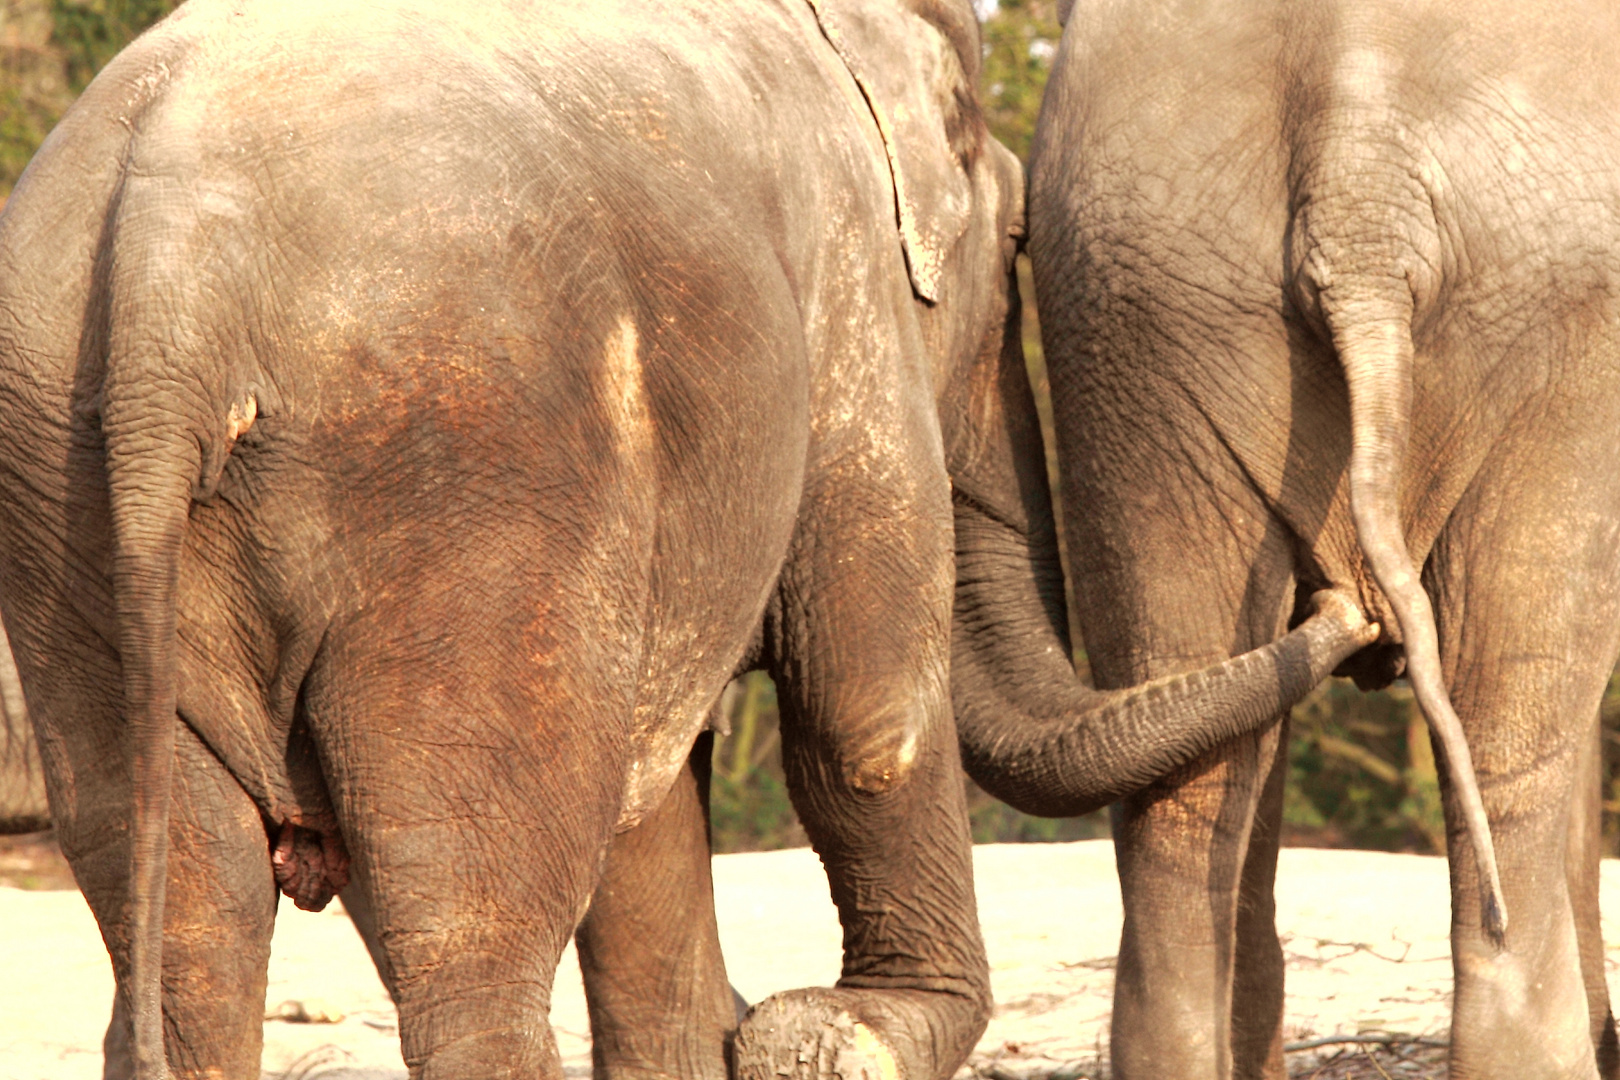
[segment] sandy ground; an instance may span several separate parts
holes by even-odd
[[[1443,1039],[1448,1025],[1450,975],[1446,868],[1439,858],[1364,852],[1286,849],[1277,874],[1278,919],[1288,963],[1287,1039],[1297,1042],[1324,1035],[1386,1032]],[[1056,1075],[1061,1080],[1104,1075],[1109,1009],[1121,913],[1109,841],[988,846],[976,848],[977,889],[998,1009],[971,1063],[981,1076],[1012,1080]],[[0,890],[0,1080],[92,1080],[100,1075],[100,1043],[113,990],[109,966],[94,922],[76,891]],[[275,937],[266,1012],[293,1001],[335,1023],[265,1022],[264,1075],[295,1080],[396,1080],[403,1077],[394,1011],[356,934],[335,903],[325,914],[300,913],[284,900]],[[839,930],[818,861],[802,849],[715,858],[716,898],[728,967],[734,985],[752,1002],[780,989],[833,982],[839,967]],[[576,962],[571,948],[559,969],[552,1017],[569,1076],[589,1076],[589,1033]],[[1620,913],[1620,862],[1603,864],[1604,908]],[[1308,1076],[1321,1052],[1290,1053],[1294,1068]],[[1605,920],[1606,939],[1620,943],[1620,928]]]

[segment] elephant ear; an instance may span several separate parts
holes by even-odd
[[[914,292],[929,303],[938,302],[947,254],[969,224],[974,193],[968,171],[981,148],[986,131],[972,87],[978,64],[978,26],[966,1],[954,5],[946,0],[809,0],[823,34],[858,84],[880,132],[893,182],[898,230]]]

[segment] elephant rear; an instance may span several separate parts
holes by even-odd
[[[1533,10],[1502,3],[1280,4],[1238,1],[1195,12],[1076,6],[1043,111],[1032,177],[1032,249],[1041,297],[1068,495],[1092,517],[1074,513],[1084,635],[1099,679],[1132,681],[1280,630],[1294,588],[1330,584],[1355,594],[1387,630],[1385,642],[1350,665],[1359,682],[1381,686],[1405,671],[1445,753],[1448,821],[1473,850],[1454,864],[1458,997],[1453,1068],[1474,1075],[1584,1075],[1603,1025],[1585,1031],[1582,976],[1594,1017],[1607,1018],[1606,994],[1587,972],[1596,922],[1536,887],[1566,825],[1567,771],[1614,653],[1614,452],[1594,430],[1616,416],[1616,251],[1620,251],[1620,40],[1611,6],[1577,3]],[[1234,1068],[1259,1070],[1272,1050],[1282,976],[1264,919],[1236,918],[1234,972],[1158,950],[1149,923],[1178,926],[1167,869],[1211,838],[1147,801],[1130,809],[1121,863],[1128,899],[1144,912],[1122,954],[1115,1064],[1166,1076],[1180,1066],[1144,1034],[1193,1014],[1166,986],[1245,986],[1259,1004],[1192,1025],[1188,1042],[1231,1026]],[[1234,747],[1223,784],[1190,775],[1172,787],[1180,801],[1230,807],[1258,774]],[[1517,990],[1529,970],[1557,972],[1557,990],[1534,1004]],[[1202,912],[1205,896],[1189,880],[1177,903]],[[1246,842],[1245,889],[1264,872]],[[1467,777],[1470,754],[1480,765],[1481,795]]]
[[[668,793],[714,696],[752,643],[798,519],[808,447],[810,355],[800,309],[823,299],[796,271],[819,257],[786,223],[790,213],[860,219],[884,178],[868,157],[878,144],[837,94],[791,95],[783,84],[827,78],[828,64],[802,48],[811,13],[785,8],[725,26],[744,48],[686,17],[648,33],[631,7],[367,5],[215,4],[198,0],[125,51],[82,99],[21,182],[0,228],[2,416],[30,451],[5,464],[6,613],[44,730],[63,741],[62,761],[100,763],[94,784],[69,791],[62,830],[131,998],[138,1074],[162,1075],[162,1021],[208,1033],[196,1050],[242,1064],[256,1057],[257,1026],[218,1017],[239,977],[253,998],[270,879],[303,905],[320,906],[355,872],[383,895],[378,918],[395,935],[388,977],[405,1013],[455,1016],[411,1027],[404,1051],[451,1074],[500,1058],[530,1071],[554,1065],[550,1043],[489,1031],[492,1011],[526,1032],[545,1010],[550,970],[590,897],[603,847]],[[218,1001],[159,1000],[164,925],[197,926],[201,894],[165,895],[169,867],[206,877],[223,850],[222,890],[245,911],[217,977]],[[771,131],[834,127],[826,152],[855,182],[822,185],[822,157],[780,160]],[[904,286],[898,245],[875,277]],[[169,940],[169,967],[184,966],[191,936]],[[501,917],[543,898],[539,923]],[[447,984],[477,1000],[443,1007]]]

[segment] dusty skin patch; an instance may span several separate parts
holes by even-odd
[[[736,1073],[740,1076],[777,1078],[781,1080],[901,1080],[902,1074],[895,1054],[872,1028],[854,1015],[838,992],[806,989],[773,996],[755,1006],[744,1019],[735,1042]]]
[[[616,832],[631,829],[664,798],[687,759],[693,741],[706,726],[714,698],[701,679],[684,680],[679,689],[657,684],[641,671],[640,687],[651,692],[638,695],[632,731],[637,751],[629,766]],[[600,391],[613,433],[613,443],[623,484],[632,501],[653,490],[651,483],[642,484],[632,478],[650,476],[656,469],[656,426],[646,394],[644,366],[637,327],[630,314],[621,315],[605,343]],[[699,666],[705,658],[703,648],[690,624],[667,622],[657,628],[659,654],[684,656]],[[631,504],[620,508],[621,518],[604,528],[596,541],[605,548],[623,543],[629,532],[653,525],[655,512],[650,505]]]
[[[639,354],[639,336],[633,319],[628,315],[621,315],[614,332],[609,336],[604,353],[604,392],[616,434],[616,442],[627,465],[637,464],[651,446],[650,418],[645,401],[641,360]]]
[[[710,700],[655,701],[652,707],[638,700],[634,731],[638,751],[628,770],[617,831],[629,830],[663,799],[686,760],[692,741],[706,724]],[[637,327],[630,314],[621,315],[604,346],[601,393],[613,433],[613,442],[622,478],[629,479],[654,470],[654,423],[645,393],[645,379]],[[623,536],[613,531],[599,539],[604,545],[622,542]]]
[[[878,1074],[875,1078],[866,1070],[860,1070],[867,1080],[899,1080],[899,1071],[893,1053],[867,1025],[857,1021],[853,1028],[853,1048],[857,1056],[876,1064]]]

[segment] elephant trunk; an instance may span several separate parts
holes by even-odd
[[[1117,691],[1099,693],[1083,684],[1072,668],[1064,591],[1040,428],[1019,345],[1016,296],[998,363],[984,363],[957,409],[951,461],[956,527],[957,577],[954,613],[952,691],[964,766],[983,788],[1022,811],[1044,816],[1074,816],[1108,805],[1234,737],[1263,728],[1307,693],[1338,664],[1378,636],[1354,604],[1334,594],[1318,595],[1318,613],[1280,641],[1208,668]]]
[[[1298,629],[1264,647],[1207,668],[1108,693],[1089,689],[1075,674],[1061,620],[1062,583],[1051,535],[1035,538],[960,500],[957,507],[958,574],[953,651],[953,698],[965,769],[987,791],[1023,812],[1049,817],[1078,816],[1112,803],[1230,739],[1266,727],[1350,655],[1377,636],[1354,605],[1333,593],[1318,594],[1318,612]]]

